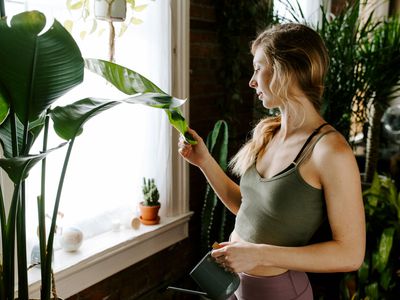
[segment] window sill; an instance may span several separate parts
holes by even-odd
[[[139,229],[135,230],[130,228],[122,229],[117,232],[108,232],[84,241],[82,245],[78,251],[70,253],[63,250],[56,250],[53,266],[55,272],[56,286],[58,295],[63,298],[67,298],[124,269],[188,237],[188,222],[192,214],[191,212],[174,217],[162,217],[160,224],[151,226],[141,225]],[[29,271],[30,293],[30,297],[38,297],[40,289],[40,268],[34,268]]]

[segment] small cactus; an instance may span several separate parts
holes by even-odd
[[[155,206],[160,205],[159,201],[159,193],[154,179],[149,179],[143,178],[143,183],[142,190],[144,199],[143,204],[143,205],[148,206]]]

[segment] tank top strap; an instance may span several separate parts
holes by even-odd
[[[302,155],[296,160],[294,162],[295,165],[298,166],[311,154],[315,146],[319,141],[321,138],[330,133],[336,132],[336,130],[328,130],[328,131],[321,133],[311,142],[309,143],[302,153]]]
[[[324,123],[317,128],[313,130],[313,131],[307,139],[300,150],[297,155],[293,161],[294,164],[295,162],[295,165],[298,159],[299,159],[303,152],[314,136],[318,134],[321,129],[325,126],[329,124],[330,123]]]

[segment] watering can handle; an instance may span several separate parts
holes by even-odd
[[[172,290],[181,292],[186,293],[198,295],[207,296],[207,293],[199,291],[192,290],[181,288],[170,286],[167,287],[168,290]]]

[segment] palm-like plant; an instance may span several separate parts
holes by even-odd
[[[363,90],[364,106],[369,108],[368,113],[368,130],[366,150],[365,179],[366,182],[371,182],[375,173],[379,154],[379,148],[381,125],[381,121],[384,111],[394,97],[395,92],[400,89],[400,22],[399,16],[393,16],[380,23],[370,35],[366,36],[361,40],[360,51],[362,70],[362,77],[365,81]]]
[[[321,7],[322,15],[322,19],[318,24],[316,29],[323,39],[328,50],[330,58],[329,70],[326,77],[323,99],[322,113],[326,120],[330,123],[348,139],[350,136],[350,128],[352,115],[356,117],[357,121],[364,121],[365,114],[361,104],[364,100],[362,91],[364,86],[364,80],[360,73],[359,43],[367,37],[374,27],[371,21],[371,16],[362,24],[359,17],[360,1],[353,1],[346,6],[342,11],[333,17],[329,14],[327,14],[325,9]]]
[[[324,41],[330,57],[329,68],[325,81],[325,86],[322,105],[321,112],[325,119],[347,138],[350,138],[350,126],[352,116],[356,116],[357,120],[361,122],[365,119],[365,113],[361,104],[363,100],[363,96],[362,91],[365,85],[363,79],[360,75],[360,70],[359,44],[374,28],[371,14],[362,24],[360,21],[360,0],[351,1],[339,12],[334,15],[327,11],[327,7],[320,6],[321,18],[316,25],[308,24],[300,5],[298,2],[294,5],[288,0],[282,0],[284,4],[294,20],[314,28],[320,35]]]
[[[0,185],[0,216],[2,251],[2,259],[0,269],[0,299],[9,300],[14,299],[14,278],[15,260],[18,266],[18,299],[27,300],[29,296],[27,273],[25,206],[25,181],[31,168],[38,162],[42,162],[41,194],[38,198],[39,235],[41,272],[41,300],[50,299],[51,283],[51,260],[53,253],[53,243],[57,214],[69,159],[75,138],[82,133],[85,122],[105,110],[122,103],[140,103],[165,110],[172,125],[185,135],[189,142],[194,142],[187,133],[187,125],[179,110],[184,101],[169,96],[150,81],[133,71],[109,62],[93,59],[84,60],[76,43],[62,25],[56,20],[50,23],[41,12],[33,11],[14,16],[8,24],[6,18],[0,19],[0,34],[2,41],[0,48],[0,141],[3,149],[4,157],[0,159],[0,166],[8,175],[15,186],[9,210],[7,212]],[[56,100],[69,90],[83,81],[83,71],[85,67],[101,76],[127,95],[127,99],[117,100],[85,98],[63,107],[52,107]],[[46,156],[51,152],[63,146],[68,147],[60,176],[53,212],[51,225],[48,234],[45,229],[46,173]],[[50,149],[47,145],[47,136],[50,129],[51,117],[55,132],[67,142]],[[41,153],[31,154],[31,146],[43,131],[43,148]],[[18,254],[15,258],[15,247]]]

